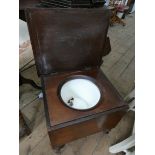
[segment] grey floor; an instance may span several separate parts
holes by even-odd
[[[45,119],[44,112],[43,101],[36,98],[40,91],[34,89],[28,85],[24,85],[20,87],[20,109],[28,119],[28,123],[32,129],[32,133],[28,136],[26,136],[20,140],[19,149],[20,155],[55,155],[59,154],[64,155],[111,155],[108,150],[109,146],[118,142],[129,136],[131,132],[134,120],[134,112],[128,112],[122,119],[116,127],[109,132],[109,134],[104,134],[102,132],[83,138],[77,140],[67,144],[65,146],[60,153],[56,153],[52,150],[48,136],[47,132]],[[104,62],[101,67],[104,72],[119,92],[124,97],[134,88],[135,68],[135,52],[134,54],[135,43],[134,32],[135,18],[134,13],[126,17],[125,21],[126,23],[125,27],[116,24],[115,26],[109,28],[108,34],[110,37],[111,42],[112,50],[110,54],[103,58]],[[40,84],[40,80],[37,76],[35,66],[21,73],[26,77],[33,79],[36,83]]]

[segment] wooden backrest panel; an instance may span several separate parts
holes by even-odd
[[[107,40],[107,34],[109,23],[109,11],[102,8],[103,9],[59,9],[61,8],[55,9],[34,9],[30,8],[32,9],[27,9],[27,19],[31,41],[36,63],[38,72],[40,74],[50,74],[56,72],[66,71],[71,70],[78,70],[90,67],[99,67],[102,62],[102,57],[108,53],[110,49],[110,43],[108,38]]]

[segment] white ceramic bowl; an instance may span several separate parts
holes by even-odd
[[[74,78],[76,79],[71,79],[66,82],[61,86],[60,91],[60,96],[62,100],[65,104],[71,108],[79,110],[86,110],[91,108],[97,105],[101,97],[101,93],[98,86],[94,83],[88,79],[82,78]]]

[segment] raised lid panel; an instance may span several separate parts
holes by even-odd
[[[83,69],[89,67],[97,67],[101,65],[102,61],[102,56],[107,52],[105,48],[105,44],[107,39],[107,34],[109,23],[109,11],[102,8],[103,9],[62,9],[27,9],[27,20],[33,49],[37,67],[39,74],[49,74],[54,72],[58,72],[70,70],[78,70]]]

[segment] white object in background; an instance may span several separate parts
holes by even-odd
[[[123,152],[127,154],[125,155],[133,155],[136,153],[129,151],[128,150],[128,149],[133,147],[135,144],[135,134],[133,134],[133,135],[119,143],[114,145],[109,148],[109,152],[112,153],[118,153],[123,151]]]
[[[117,12],[117,16],[121,19],[124,13],[121,12]]]
[[[60,91],[60,95],[64,103],[68,106],[74,109],[80,110],[84,110],[89,109],[93,107],[99,102],[101,95],[99,88],[92,82],[90,80],[84,79],[72,79],[63,84]]]
[[[20,45],[27,41],[28,40],[30,40],[29,34],[28,30],[27,23],[19,19],[19,43]]]
[[[34,58],[32,49],[31,45],[30,40],[28,29],[26,22],[25,22],[21,20],[19,20],[19,67],[20,69],[25,66],[28,62],[32,62],[31,63],[27,65],[31,65],[34,64],[34,61],[32,61]]]
[[[103,5],[105,6],[109,6],[109,4],[110,0],[104,0],[107,2]]]
[[[43,97],[43,93],[41,91],[38,96],[39,99],[42,99]]]
[[[125,12],[119,12],[118,10],[117,15],[120,19],[121,19],[124,13]],[[124,1],[122,0],[123,1],[119,1],[119,3],[117,4],[122,5],[124,4]],[[125,3],[126,3],[126,2],[125,1]]]
[[[126,139],[119,143],[109,147],[109,152],[112,153],[116,153],[123,152],[127,155],[135,155],[135,151],[132,151],[132,152],[127,149],[129,149],[135,146],[135,130],[134,132],[135,128],[135,124],[133,127],[132,135]],[[133,90],[130,94],[125,97],[125,99],[133,99],[129,104],[129,110],[135,111],[135,98],[134,100],[135,96],[135,90]]]
[[[128,0],[123,0],[119,2],[122,4],[124,4],[124,6],[127,6]],[[122,12],[117,12],[117,16],[120,18],[122,18],[122,17],[124,13]]]

